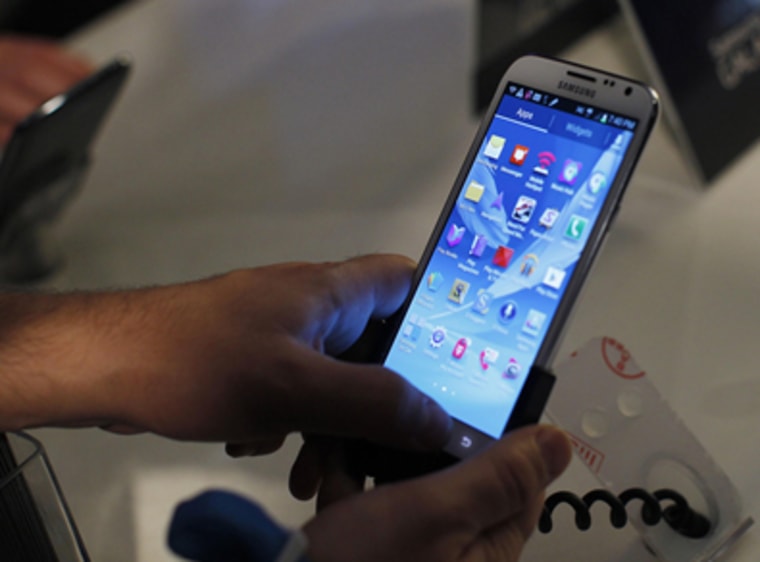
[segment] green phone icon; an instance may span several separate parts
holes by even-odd
[[[565,231],[565,236],[575,241],[579,241],[588,223],[588,219],[577,215],[573,215],[570,220]]]

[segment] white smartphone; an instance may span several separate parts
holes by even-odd
[[[642,83],[577,64],[536,56],[519,58],[505,74],[462,167],[418,267],[410,296],[399,314],[389,321],[390,336],[378,345],[380,361],[439,402],[455,420],[455,429],[445,452],[460,458],[473,454],[511,428],[538,421],[552,385],[538,380],[549,370],[569,314],[617,212],[626,187],[658,114],[657,92]]]

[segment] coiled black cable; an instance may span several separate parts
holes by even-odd
[[[629,488],[617,496],[605,489],[595,489],[581,497],[566,491],[556,492],[546,499],[538,527],[540,532],[547,533],[553,529],[552,514],[558,505],[564,503],[569,504],[575,512],[575,521],[577,528],[584,531],[589,529],[591,525],[590,507],[595,503],[600,501],[610,506],[610,523],[614,528],[623,528],[628,523],[627,504],[634,500],[641,500],[642,504],[640,515],[642,522],[650,527],[656,525],[663,519],[677,533],[688,538],[697,539],[704,537],[710,533],[711,523],[707,517],[693,510],[683,496],[674,490],[662,489],[650,493],[641,488]],[[660,503],[664,501],[672,502],[663,509]]]

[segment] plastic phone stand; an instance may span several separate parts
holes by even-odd
[[[52,226],[69,200],[73,197],[82,185],[89,167],[89,160],[85,158],[54,177],[23,187],[22,201],[7,213],[0,211],[0,282],[15,284],[24,284],[42,280],[59,268],[63,261],[61,254],[50,233]],[[0,184],[0,190],[5,188]]]
[[[718,560],[753,523],[753,519],[743,514],[740,498],[733,484],[661,395],[624,346],[612,338],[597,338],[588,343],[564,362],[556,366],[557,382],[546,412],[549,419],[569,433],[577,455],[606,488],[617,495],[630,488],[656,489],[666,487],[677,491],[685,497],[691,506],[708,517],[712,528],[705,538],[697,539],[682,536],[666,525],[647,526],[637,517],[630,518],[645,543],[660,560],[678,562]]]
[[[68,509],[41,443],[26,433],[14,433],[0,434],[0,559],[4,562],[88,562],[89,558]]]

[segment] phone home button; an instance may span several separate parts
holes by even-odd
[[[473,455],[485,445],[486,441],[482,435],[477,431],[471,428],[463,427],[455,429],[446,448],[448,452],[460,458],[465,458]]]

